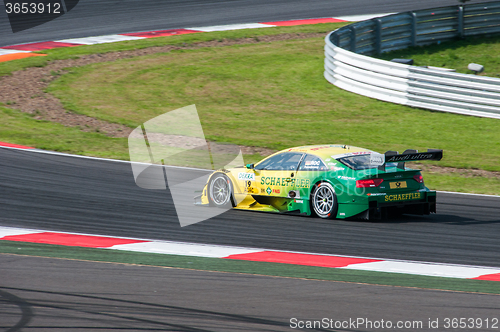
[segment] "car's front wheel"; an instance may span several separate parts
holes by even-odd
[[[215,174],[211,179],[208,188],[209,201],[210,205],[222,208],[231,208],[234,206],[233,189],[231,181],[226,175],[222,174]]]
[[[336,216],[338,203],[334,188],[333,189],[332,185],[326,182],[321,182],[316,185],[311,196],[311,202],[312,208],[314,212],[318,217],[323,218],[335,218]]]

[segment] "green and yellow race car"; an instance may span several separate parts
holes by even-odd
[[[357,147],[344,145],[315,145],[290,148],[276,153],[257,163],[230,169],[217,170],[211,175],[200,195],[195,198],[195,204],[238,209],[317,216],[321,218],[343,218],[355,217],[363,219],[377,219],[387,215],[407,213],[424,215],[436,212],[436,192],[426,188],[420,170],[405,168],[405,161],[441,160],[444,151],[431,149],[420,153],[415,150],[407,150],[400,154],[395,151],[389,151],[383,154]]]

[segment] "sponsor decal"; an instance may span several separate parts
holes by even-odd
[[[255,174],[253,173],[238,173],[238,180],[248,180],[255,181]]]
[[[423,160],[432,159],[438,154],[434,153],[415,153],[413,154],[406,154],[390,156],[390,158],[385,162],[398,162],[410,160]]]
[[[407,188],[407,182],[405,181],[400,181],[396,182],[390,182],[390,188],[393,189],[400,189]]]
[[[329,158],[324,160],[327,162],[331,161],[331,159]]]
[[[298,179],[300,178],[294,179],[289,178],[269,177],[261,177],[261,181],[260,184],[262,185],[275,186],[280,186],[284,187],[289,186],[295,186],[299,188],[309,188],[310,186],[310,180],[308,179]]]
[[[271,191],[275,194],[280,194],[280,189],[274,189]]]
[[[370,163],[371,165],[380,166],[384,164],[385,162],[385,155],[377,153],[376,154],[375,152],[370,154]]]
[[[327,146],[323,146],[310,149],[310,151],[315,151],[323,149],[330,148],[331,146],[329,145]]]
[[[367,196],[384,196],[387,194],[385,193],[367,193]]]
[[[411,200],[420,199],[422,196],[420,192],[415,192],[417,193],[398,194],[391,195],[387,195],[385,196],[385,200],[386,202],[401,201]]]
[[[271,188],[269,187],[267,187],[266,191],[269,196],[272,192]]]
[[[354,180],[356,179],[352,177],[342,176],[338,176],[339,179],[346,180]]]
[[[244,189],[244,193],[245,192],[253,194],[258,194],[258,189],[251,187],[247,187]]]
[[[303,167],[305,169],[320,169],[321,163],[319,160],[314,160],[310,161],[305,161],[305,163]],[[321,169],[324,169],[324,167],[321,167]]]
[[[338,171],[342,171],[346,169],[343,167],[331,167],[331,170]]]
[[[339,215],[345,216],[345,213],[339,213]]]
[[[261,194],[267,193],[265,192],[267,191],[263,188],[261,188]]]
[[[365,155],[374,153],[376,152],[370,151],[361,151],[359,152],[351,152],[330,156],[334,159],[337,159],[345,157],[360,155]]]
[[[297,203],[303,203],[303,200],[299,200],[295,199],[294,202]]]

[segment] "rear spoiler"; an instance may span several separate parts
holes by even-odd
[[[396,151],[387,151],[385,154],[385,160],[384,164],[379,166],[379,170],[385,170],[386,163],[392,163],[397,162],[397,168],[404,169],[405,167],[405,162],[414,161],[437,160],[441,160],[443,156],[443,150],[439,149],[428,149],[427,152],[423,152],[419,153],[417,150],[407,149],[401,155]]]

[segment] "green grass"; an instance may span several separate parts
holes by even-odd
[[[60,124],[36,119],[22,112],[0,106],[0,141],[36,147],[42,149],[63,152],[69,152],[78,154],[105,157],[110,157],[114,159],[128,159],[127,142],[126,138],[111,138],[99,133],[83,132],[78,128],[70,127],[66,127]]]
[[[395,51],[383,54],[377,57],[387,60],[395,58],[413,58],[415,66],[431,66],[448,68],[457,70],[457,72],[471,74],[474,72],[467,70],[468,63],[477,63],[483,65],[485,69],[480,75],[495,77],[500,77],[500,57],[497,56],[500,54],[500,36],[493,36],[489,37],[470,37],[466,39],[450,41],[438,44],[415,47],[411,47],[403,50]]]
[[[0,253],[7,253],[34,256],[63,258],[93,261],[121,263],[202,270],[263,275],[324,280],[384,285],[470,292],[500,294],[500,282],[490,281],[434,277],[404,274],[362,271],[293,265],[277,263],[243,261],[214,258],[206,258],[174,255],[152,254],[113,250],[73,247],[43,244],[27,243],[1,240],[0,245]]]
[[[441,174],[426,172],[424,174],[425,184],[431,189],[436,190],[471,193],[486,194],[494,194],[499,195],[500,182],[500,178],[488,178],[477,176],[466,177],[454,174]]]

